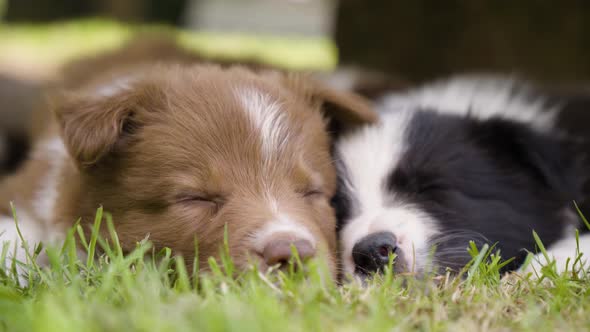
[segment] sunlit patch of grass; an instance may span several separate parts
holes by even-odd
[[[0,63],[21,63],[35,67],[51,70],[68,61],[82,56],[112,49],[120,46],[136,32],[158,32],[167,31],[177,32],[182,45],[208,57],[218,57],[241,60],[255,60],[290,69],[330,69],[336,65],[336,48],[330,40],[319,38],[297,38],[263,35],[247,35],[179,30],[164,26],[141,26],[129,25],[106,20],[93,19],[47,24],[20,24],[0,25]]]

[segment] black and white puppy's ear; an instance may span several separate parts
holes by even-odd
[[[530,174],[531,178],[547,189],[551,190],[558,198],[571,201],[581,199],[581,187],[586,178],[582,166],[582,158],[579,142],[562,133],[550,130],[544,131],[533,129],[523,124],[500,118],[494,118],[484,121],[478,122],[474,127],[473,135],[480,146],[490,153],[496,161],[508,167],[513,165]]]

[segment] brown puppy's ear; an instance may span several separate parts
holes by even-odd
[[[137,109],[141,107],[140,103],[142,96],[135,91],[126,88],[114,93],[104,93],[88,92],[63,94],[54,104],[54,110],[64,143],[71,156],[76,160],[79,167],[86,168],[96,164],[108,154],[116,149],[125,138],[130,135],[132,130],[137,126],[134,116]]]
[[[373,110],[372,103],[368,100],[352,92],[340,91],[329,87],[322,83],[312,79],[309,75],[295,74],[286,74],[286,85],[309,100],[315,105],[319,105],[324,115],[329,120],[329,129],[334,137],[345,131],[364,124],[368,124],[376,122],[378,118],[377,113]]]

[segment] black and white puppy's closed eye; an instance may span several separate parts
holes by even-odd
[[[402,94],[390,95],[380,105],[383,113],[379,124],[367,127],[340,139],[336,146],[336,156],[339,166],[339,190],[333,201],[338,213],[342,261],[345,274],[361,276],[380,271],[389,261],[381,257],[383,245],[366,243],[368,238],[378,242],[385,238],[396,239],[388,252],[397,254],[394,270],[419,273],[433,269],[460,270],[471,258],[466,250],[471,240],[480,247],[485,244],[494,245],[504,258],[516,258],[504,270],[511,270],[521,266],[528,251],[536,251],[532,231],[536,231],[547,246],[559,240],[578,221],[572,209],[572,200],[580,199],[582,174],[574,144],[551,125],[560,109],[547,106],[542,99],[512,80],[456,79]]]

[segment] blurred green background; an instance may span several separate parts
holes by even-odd
[[[337,60],[336,48],[330,37],[325,33],[316,29],[306,34],[298,33],[297,27],[284,26],[280,33],[276,32],[277,25],[261,23],[259,17],[249,23],[245,19],[246,28],[242,29],[239,24],[244,11],[236,11],[235,5],[240,3],[248,8],[260,2],[251,0],[239,1],[202,1],[144,1],[128,0],[124,1],[64,0],[49,1],[45,0],[0,0],[0,73],[23,79],[43,80],[52,78],[63,63],[75,58],[118,47],[137,32],[173,32],[182,45],[207,57],[255,61],[290,69],[328,70],[335,67]],[[298,9],[305,16],[310,7],[309,3],[285,2],[293,12],[285,13],[285,8],[267,8],[263,0],[262,7],[271,14],[281,12],[296,20]],[[221,29],[197,23],[212,20],[233,20],[239,23],[232,29]],[[279,18],[274,16],[277,23],[284,22]],[[219,8],[224,15],[219,19]],[[258,16],[266,15],[257,11]],[[324,17],[319,17],[320,21],[325,21]],[[316,8],[311,4],[312,12]],[[248,24],[254,28],[248,30]]]
[[[549,81],[586,81],[590,75],[590,2],[569,0],[558,1],[538,0],[450,0],[446,1],[412,0],[171,0],[0,0],[2,23],[0,27],[0,70],[41,76],[51,72],[56,65],[73,57],[117,46],[134,30],[152,26],[180,28],[183,42],[206,55],[239,58],[253,58],[283,67],[301,69],[332,69],[337,63],[352,64],[381,71],[411,82],[418,82],[458,72],[514,72],[533,79]]]

